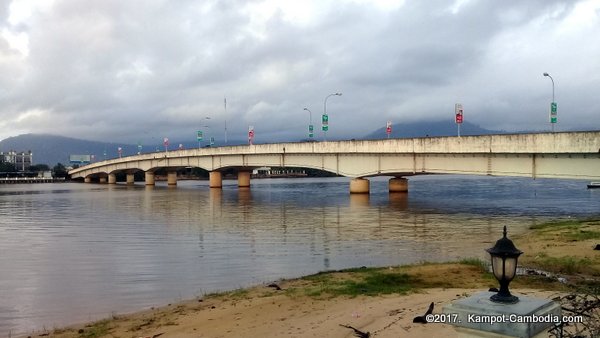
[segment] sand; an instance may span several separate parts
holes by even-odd
[[[455,300],[483,290],[479,289],[430,289],[406,295],[385,295],[373,297],[338,297],[326,299],[316,299],[305,296],[291,296],[282,291],[273,291],[265,286],[254,288],[241,299],[224,299],[220,297],[184,302],[125,316],[120,316],[103,324],[85,327],[81,326],[66,330],[57,330],[48,337],[75,337],[94,332],[104,332],[106,337],[304,337],[355,337],[353,329],[341,325],[351,326],[364,332],[370,332],[371,337],[413,337],[417,338],[448,337],[457,337],[456,333],[450,325],[433,323],[423,324],[413,323],[413,317],[424,314],[430,303],[434,303],[434,313],[441,313],[443,306]],[[550,298],[554,296],[555,292],[531,290],[516,290],[517,294]],[[103,325],[104,331],[97,329]]]

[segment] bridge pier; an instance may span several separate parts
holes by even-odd
[[[238,187],[243,188],[249,188],[250,186],[250,184],[251,172],[247,171],[239,171],[238,174]]]
[[[107,183],[107,177],[103,176],[101,177],[99,177],[99,183],[103,184]]]
[[[126,176],[126,181],[127,185],[133,185],[135,181],[134,174],[130,173],[127,173]]]
[[[366,179],[362,178],[353,178],[350,182],[350,193],[353,194],[369,194],[370,190],[370,181]]]
[[[177,172],[175,171],[169,171],[167,174],[167,182],[169,186],[173,186],[177,185]]]
[[[152,186],[156,185],[155,184],[155,176],[154,172],[147,171],[146,173],[145,171],[145,185]]]
[[[116,175],[114,174],[109,174],[108,177],[108,184],[116,184]]]
[[[398,177],[394,177],[389,180],[389,193],[407,193],[408,191],[408,181],[406,178]]]
[[[84,178],[84,183],[91,183],[92,181],[91,177],[87,176]]]
[[[209,173],[209,184],[210,188],[222,188],[222,173],[218,171],[212,171],[210,172]]]

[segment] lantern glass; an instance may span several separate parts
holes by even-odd
[[[511,280],[515,277],[517,265],[517,258],[515,257],[507,257],[504,261],[504,265],[505,277],[507,280]]]
[[[502,257],[498,256],[492,256],[491,260],[492,262],[492,270],[496,279],[498,280],[502,280],[503,278],[505,267],[504,268],[504,263]]]

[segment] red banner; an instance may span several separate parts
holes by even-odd
[[[456,114],[455,120],[457,124],[459,124],[463,123],[463,117],[462,113],[460,114]]]
[[[254,130],[253,126],[251,126],[249,127],[248,136],[248,140],[249,144],[252,144],[253,142],[254,134]]]

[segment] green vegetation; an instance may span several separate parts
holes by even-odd
[[[547,271],[566,274],[589,273],[593,274],[593,272],[588,269],[592,262],[589,258],[581,258],[569,256],[557,257],[553,257],[549,256],[545,253],[540,253],[537,258],[536,261],[541,269]]]
[[[46,164],[37,164],[29,167],[29,171],[32,172],[49,171],[50,171],[50,167]]]
[[[459,261],[459,263],[466,265],[473,266],[478,268],[483,272],[487,272],[489,271],[490,263],[482,260],[478,258],[466,258]]]
[[[559,221],[555,221],[538,224],[531,226],[530,225],[530,229],[539,231],[544,232],[548,232],[563,231],[569,233],[581,231],[582,227],[596,226],[600,225],[600,219],[591,218],[593,219],[582,219],[584,220],[575,219]],[[597,236],[598,236],[599,232],[596,232]],[[598,238],[600,237],[593,237]]]
[[[237,299],[241,299],[249,297],[249,290],[240,288],[235,290],[230,291],[216,292],[207,294],[203,297],[208,299],[211,298],[224,298]]]
[[[393,293],[404,294],[413,288],[412,284],[413,280],[407,273],[391,273],[373,272],[363,277],[362,281],[353,281],[351,280],[341,283],[341,287],[335,290],[337,294],[350,295],[350,296],[365,295],[373,296],[381,294],[391,294]]]
[[[79,331],[79,338],[91,338],[100,337],[105,335],[109,333],[111,320],[106,319],[88,325],[83,329]]]
[[[571,275],[577,275],[581,274],[595,277],[600,275],[600,258],[593,249],[600,239],[600,220],[596,218],[590,219],[572,219],[538,224],[530,227],[533,231],[524,235],[517,239],[518,245],[525,253],[520,261],[521,265],[538,268],[550,272]]]
[[[55,177],[67,177],[68,175],[68,173],[65,167],[65,166],[60,163],[59,163],[53,167],[54,178]]]
[[[577,241],[581,241],[591,239],[600,239],[600,231],[586,230],[578,230],[577,232],[569,234],[568,236],[570,240]]]
[[[414,288],[414,279],[407,274],[400,272],[390,272],[380,268],[361,268],[357,269],[351,269],[334,272],[323,272],[302,278],[302,280],[310,282],[305,288],[305,294],[312,297],[345,295],[353,297],[360,295],[366,295],[373,296],[381,294],[390,294],[395,293],[402,294],[406,293]]]
[[[10,163],[2,162],[0,162],[0,172],[15,172],[16,170],[14,164]]]

